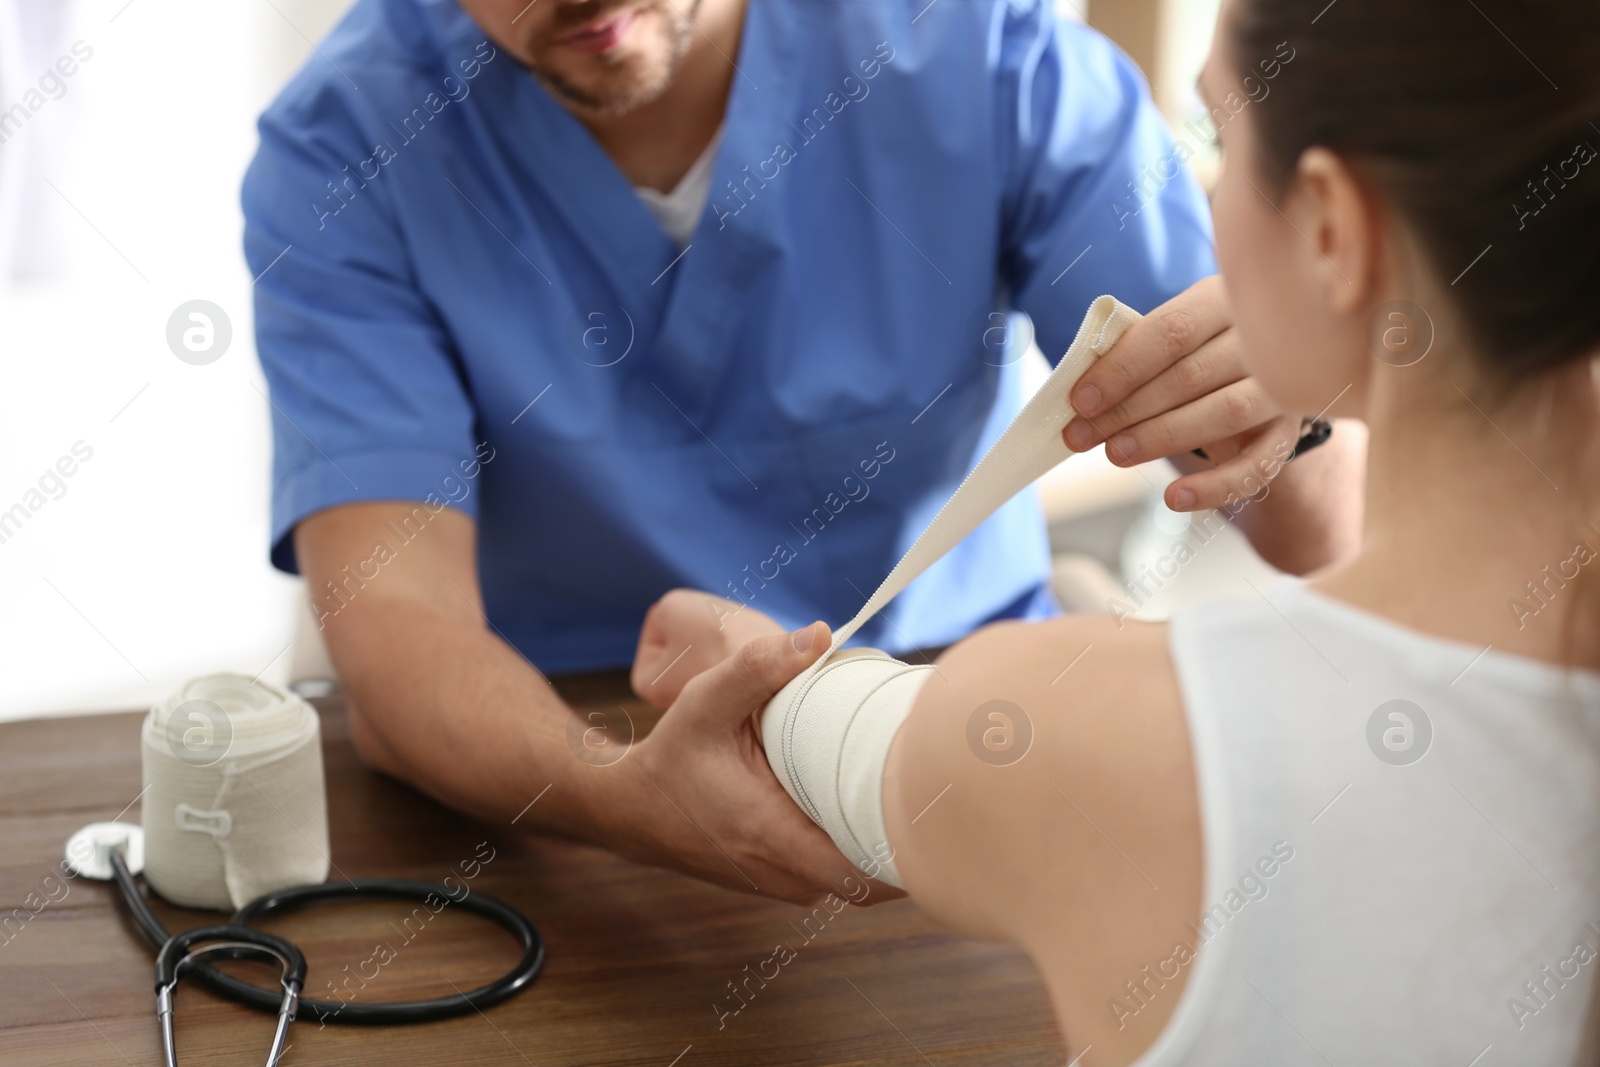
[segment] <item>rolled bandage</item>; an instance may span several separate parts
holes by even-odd
[[[999,507],[1073,453],[1062,438],[1065,426],[1075,415],[1069,397],[1079,377],[1139,319],[1138,314],[1107,295],[1093,302],[1073,343],[1050,376],[991,447],[854,618],[834,632],[832,646],[818,661],[783,688],[762,711],[762,741],[775,775],[799,805],[865,873],[899,887],[901,883],[884,830],[882,783],[890,746],[933,667],[912,667],[875,650],[839,651],[841,645],[919,575],[958,544]]]
[[[220,674],[190,681],[147,715],[141,733],[143,776],[142,820],[146,849],[145,878],[169,902],[186,906],[231,911],[269,891],[325,881],[330,866],[325,789],[317,712],[298,696],[239,675]]]

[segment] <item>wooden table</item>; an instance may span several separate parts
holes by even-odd
[[[319,1026],[308,1012],[292,1029],[284,1064],[503,1064],[709,1067],[760,1064],[1059,1064],[1065,1059],[1042,984],[1025,956],[1011,948],[962,940],[939,931],[907,901],[841,912],[807,940],[799,925],[806,909],[725,891],[668,871],[639,867],[591,847],[474,821],[360,765],[352,749],[341,704],[320,700],[335,876],[441,880],[465,861],[493,854],[470,885],[519,907],[539,926],[549,951],[544,971],[530,989],[485,1013],[406,1027]],[[60,879],[56,867],[69,834],[93,820],[138,820],[140,712],[0,724],[0,1064],[148,1066],[161,1063],[150,960],[108,883]],[[426,925],[401,923],[409,909],[395,903],[351,903],[282,918],[266,927],[298,942],[311,964],[306,995],[322,996],[333,978],[363,1001],[431,997],[482,984],[515,962],[517,947],[501,930],[445,908]],[[268,1017],[223,1000],[198,985],[182,985],[177,996],[179,1064],[262,1063],[272,1030]],[[632,699],[621,676],[590,676],[557,683],[576,707],[626,707],[643,728],[654,714]],[[718,1016],[736,1005],[728,986],[757,971],[782,941],[796,953],[737,1015]],[[217,915],[158,906],[172,929],[218,921]]]

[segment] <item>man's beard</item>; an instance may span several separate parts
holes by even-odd
[[[660,0],[639,10],[653,15],[658,12],[665,18],[667,46],[664,54],[648,49],[614,60],[604,54],[594,57],[609,70],[592,84],[582,84],[547,65],[536,62],[530,68],[553,93],[579,111],[607,116],[621,114],[654,101],[664,93],[689,46],[693,23],[702,0],[693,0],[685,14],[673,0]],[[551,32],[557,36],[571,28],[595,20],[595,12],[586,12],[569,26],[558,27]],[[609,10],[619,10],[625,5],[619,4]]]

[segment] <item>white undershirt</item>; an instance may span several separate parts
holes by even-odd
[[[720,127],[701,154],[669,194],[645,187],[635,187],[635,191],[665,232],[681,248],[686,246],[697,225],[709,196],[714,162],[722,131]]]

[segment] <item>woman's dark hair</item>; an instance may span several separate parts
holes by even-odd
[[[1593,0],[1335,0],[1237,0],[1229,45],[1238,75],[1250,74],[1286,42],[1294,51],[1266,100],[1252,110],[1261,172],[1278,195],[1284,191],[1304,150],[1318,145],[1337,153],[1383,193],[1415,236],[1436,277],[1449,284],[1456,316],[1484,370],[1503,381],[1520,382],[1600,350],[1600,5]]]
[[[1489,382],[1513,386],[1600,352],[1600,5],[1594,0],[1333,0],[1237,0],[1227,47],[1241,79],[1288,42],[1295,52],[1253,114],[1259,170],[1275,195],[1285,192],[1302,152],[1317,145],[1337,153],[1385,195],[1413,234],[1437,279],[1449,286],[1454,315]],[[1595,983],[1577,1063],[1600,1064],[1600,983]],[[1580,594],[1568,594],[1568,622],[1576,616]]]

